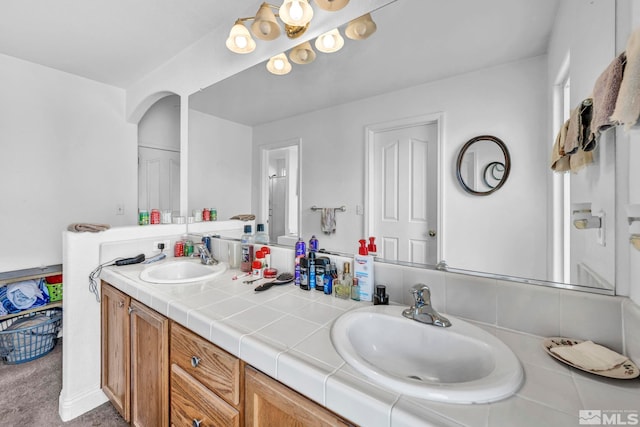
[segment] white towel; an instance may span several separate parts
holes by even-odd
[[[25,281],[12,283],[7,286],[7,297],[16,308],[21,309],[27,309],[34,305],[38,298],[44,299],[44,296],[39,287],[39,281],[34,280]]]
[[[322,208],[321,213],[321,229],[324,234],[330,235],[336,231],[336,217],[334,208]]]
[[[596,344],[591,341],[586,341],[572,346],[561,346],[552,348],[549,350],[563,359],[575,365],[591,371],[603,371],[611,369],[625,362],[628,358],[603,346]]]

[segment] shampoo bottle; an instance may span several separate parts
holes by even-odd
[[[253,255],[253,238],[251,225],[244,225],[244,233],[241,237],[241,250],[242,254],[241,261],[241,272],[252,272]]]
[[[366,241],[363,239],[359,240],[360,246],[358,253],[359,254],[354,256],[354,275],[358,280],[360,296],[360,300],[370,302],[373,300],[374,284],[374,257],[368,254],[368,251],[366,245]]]

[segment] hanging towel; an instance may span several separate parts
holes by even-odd
[[[551,159],[551,169],[557,172],[565,172],[570,170],[570,165],[569,156],[566,156],[563,150],[565,140],[569,124],[569,119],[563,125],[558,133],[557,137],[552,150]]]
[[[585,167],[593,162],[593,151],[585,151],[580,147],[575,153],[571,155],[569,159],[570,167],[571,172],[576,173]]]
[[[585,151],[591,151],[595,149],[597,145],[597,140],[596,136],[591,131],[591,125],[593,114],[593,98],[588,98],[583,101],[580,108],[581,128],[582,135],[580,148]]]
[[[108,230],[111,226],[107,224],[102,224],[80,223],[72,223],[67,228],[68,231],[77,232],[98,232]]]
[[[565,139],[562,147],[562,151],[566,155],[570,155],[576,151],[581,144],[582,135],[581,128],[580,107],[575,107],[570,113],[569,122]]]
[[[624,125],[627,130],[635,124],[640,116],[640,28],[632,33],[628,41],[626,48],[626,64],[614,111],[610,118],[610,120],[618,124]]]
[[[591,131],[595,139],[601,132],[616,124],[610,118],[615,108],[626,62],[626,54],[624,52],[615,58],[603,73],[597,79],[594,87],[593,98],[593,118],[591,122]]]
[[[330,235],[336,231],[336,209],[332,208],[321,208],[321,229],[324,234]]]

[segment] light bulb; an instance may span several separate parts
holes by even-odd
[[[295,21],[296,21],[300,20],[303,16],[303,10],[299,2],[300,1],[293,1],[290,6],[289,13],[290,17]]]
[[[304,50],[300,50],[298,54],[298,59],[303,62],[305,62],[308,60],[309,56],[308,51]]]
[[[247,38],[243,36],[236,36],[234,39],[236,46],[242,49],[244,49],[248,44]]]
[[[327,36],[323,37],[322,42],[323,46],[327,49],[332,49],[335,45],[335,37],[332,35],[325,35]]]
[[[362,37],[367,32],[367,28],[366,24],[362,23],[358,23],[358,24],[355,29],[355,31],[358,35]]]
[[[284,61],[281,59],[278,59],[274,60],[274,68],[277,70],[283,70],[284,68]]]
[[[271,31],[271,27],[269,23],[270,22],[261,22],[259,26],[259,29],[261,33],[265,36],[269,35]]]

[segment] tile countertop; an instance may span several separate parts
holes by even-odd
[[[231,280],[238,270],[229,270],[212,281],[181,285],[161,285],[142,282],[137,278],[143,266],[139,265],[103,268],[101,278],[132,297],[188,328],[251,365],[356,424],[367,427],[434,426],[577,426],[579,410],[618,411],[622,414],[640,413],[640,380],[610,380],[571,368],[548,356],[542,348],[540,337],[472,322],[494,334],[509,346],[519,358],[525,370],[525,382],[515,396],[489,404],[465,405],[440,403],[402,395],[376,385],[347,365],[334,349],[330,339],[330,329],[333,321],[346,311],[371,304],[340,299],[315,291],[303,291],[293,285],[275,286],[265,292],[254,292],[255,284],[243,284],[242,279]]]

